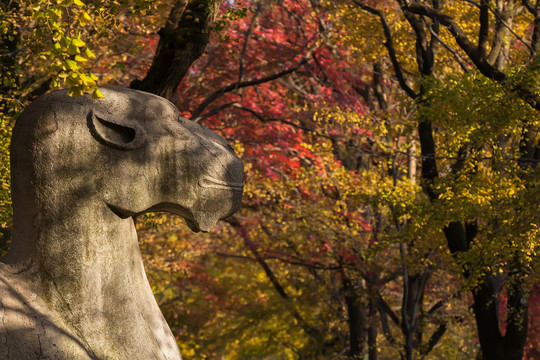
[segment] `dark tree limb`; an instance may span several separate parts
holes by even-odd
[[[537,6],[533,4],[530,0],[522,0],[522,2],[523,4],[530,13],[535,16],[538,14],[538,10]]]
[[[382,309],[381,304],[379,301],[378,305],[377,303],[380,317],[383,334],[389,343],[393,346],[398,346],[397,342],[396,341],[392,335],[390,329],[387,316],[388,312],[383,308]]]
[[[506,326],[506,333],[504,337],[505,344],[509,353],[507,358],[510,360],[520,360],[522,357],[527,338],[528,322],[528,304],[526,298],[526,287],[525,282],[526,275],[519,279],[512,279],[509,286],[507,304],[507,310],[508,318]],[[513,261],[513,266],[517,269],[516,272],[527,274],[531,274],[531,269],[520,261],[518,253]]]
[[[409,96],[414,99],[419,95],[408,85],[403,73],[402,68],[398,60],[395,48],[393,43],[392,36],[390,28],[382,11],[371,7],[357,0],[353,0],[353,2],[365,11],[379,17],[384,32],[385,40],[384,46],[386,47],[395,72],[396,76],[401,87],[407,94]]]
[[[296,65],[292,67],[277,73],[262,77],[246,81],[238,81],[224,87],[216,91],[203,100],[203,102],[192,112],[191,119],[196,122],[200,121],[199,118],[201,114],[206,108],[209,105],[214,101],[225,94],[234,90],[250,86],[258,85],[267,82],[283,77],[292,73],[296,71],[305,64],[307,63],[307,59],[305,58]]]
[[[421,350],[421,354],[423,358],[424,357],[428,355],[438,343],[447,330],[447,324],[445,321],[443,324],[439,325],[437,329],[433,332],[428,342],[425,347]]]
[[[489,0],[481,0],[479,21],[480,25],[479,33],[478,46],[478,55],[481,60],[483,60],[486,58],[487,50],[487,43],[489,35],[490,26],[489,17]]]
[[[406,5],[402,7],[404,11],[408,11],[415,14],[426,16],[434,20],[439,21],[441,25],[446,26],[460,47],[467,55],[483,75],[500,82],[506,81],[507,77],[505,74],[489,64],[486,60],[482,53],[469,39],[465,33],[453,18],[444,14],[438,10],[417,2],[410,5]]]
[[[377,305],[380,311],[381,311],[388,315],[396,326],[400,326],[401,322],[399,318],[395,313],[390,307],[387,302],[383,299],[381,295],[377,292]]]
[[[341,272],[344,296],[348,315],[349,339],[349,356],[353,359],[359,358],[363,352],[364,344],[366,339],[367,331],[366,321],[367,322],[365,307],[361,302],[356,289],[351,280],[346,276],[344,272]]]
[[[246,230],[235,217],[230,217],[224,220],[231,225],[238,233],[243,240],[245,245],[250,251],[256,260],[261,266],[274,288],[282,299],[289,302],[292,300],[271,269],[259,252],[256,245],[250,238]],[[291,303],[290,310],[293,316],[304,331],[315,339],[320,341],[323,337],[321,331],[307,323],[306,321]]]
[[[538,0],[535,6],[531,1],[527,0],[521,0],[527,10],[534,16],[534,22],[533,33],[531,41],[531,45],[532,53],[531,57],[539,53],[540,47],[540,13]]]
[[[450,46],[442,39],[439,36],[430,26],[429,29],[432,36],[432,39],[436,40],[447,50],[453,55],[457,63],[458,63],[465,73],[470,74],[471,74],[471,71],[470,71],[457,51]]]
[[[404,11],[404,16],[414,30],[416,37],[416,57],[418,69],[421,74],[427,75],[432,73],[434,64],[434,57],[432,45],[432,42],[428,41],[427,33],[426,33],[424,25],[420,18],[409,12]],[[399,2],[401,6],[405,6],[405,0],[400,0]],[[433,21],[437,23],[437,20]]]
[[[368,304],[368,328],[367,332],[368,342],[368,360],[377,360],[378,351],[377,346],[377,337],[378,333],[377,320],[377,309],[375,300],[370,296]]]
[[[201,56],[205,49],[218,11],[223,0],[178,0],[171,11],[166,25],[158,31],[159,41],[152,64],[144,79],[140,80],[135,80],[130,84],[131,88],[145,91],[156,94],[169,99],[173,96],[182,79],[193,62]]]
[[[258,2],[255,7],[254,14],[252,18],[248,29],[245,34],[244,44],[241,51],[238,75],[238,82],[242,82],[244,74],[245,58],[246,53],[249,40],[252,34],[256,24],[256,20],[260,14],[261,10],[261,2]]]

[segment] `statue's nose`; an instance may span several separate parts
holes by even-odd
[[[208,167],[208,172],[199,180],[199,185],[206,188],[211,188],[225,190],[230,190],[242,192],[243,188],[243,166],[242,162],[233,152],[228,149],[225,149],[218,144],[216,146],[221,147],[220,151],[216,156],[216,150],[212,151],[213,156],[217,157],[217,161]]]

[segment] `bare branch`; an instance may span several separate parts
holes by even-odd
[[[402,88],[410,97],[414,99],[419,95],[408,85],[403,73],[401,66],[397,58],[396,52],[393,43],[391,31],[383,12],[364,4],[357,0],[352,1],[361,8],[361,9],[379,17],[382,26],[384,31],[385,39],[384,46],[386,47],[393,65],[395,73],[399,83]]]
[[[502,82],[507,80],[507,76],[503,73],[488,63],[485,58],[483,58],[477,47],[470,41],[465,33],[452,17],[444,14],[440,11],[427,6],[421,3],[415,2],[416,3],[404,7],[404,10],[420,15],[426,16],[434,20],[438,20],[440,24],[448,28],[458,44],[461,48],[473,62],[484,76]]]
[[[424,349],[420,350],[423,357],[429,354],[440,340],[446,331],[447,329],[447,324],[445,321],[443,324],[439,325],[439,326],[433,333]]]
[[[308,62],[305,56],[298,64],[293,67],[289,68],[278,73],[246,81],[238,81],[224,87],[216,91],[207,97],[192,113],[191,119],[196,122],[200,121],[199,117],[203,110],[210,104],[217,99],[225,94],[234,90],[250,86],[258,85],[267,82],[277,79],[292,73],[296,71]]]
[[[238,233],[244,241],[245,244],[256,260],[261,266],[275,289],[277,291],[281,298],[288,301],[290,306],[290,310],[293,316],[298,322],[298,323],[304,330],[308,334],[316,339],[320,339],[321,335],[320,330],[308,324],[291,302],[291,299],[275,275],[266,262],[261,256],[258,251],[256,244],[252,242],[244,226],[234,217],[223,219],[232,226]]]
[[[487,51],[487,43],[489,35],[490,26],[489,21],[489,11],[488,0],[481,0],[479,21],[480,25],[478,43],[478,52],[479,56],[482,60],[485,59]]]
[[[400,326],[400,320],[399,318],[390,307],[387,302],[383,299],[381,295],[377,291],[377,304],[380,310],[385,312],[386,314],[390,316],[391,320],[393,321],[395,325]]]
[[[240,56],[240,62],[239,67],[238,82],[242,81],[244,74],[244,66],[245,56],[247,48],[248,43],[255,26],[257,19],[261,11],[261,2],[258,2],[254,11],[254,14],[251,20],[250,25],[248,29],[245,34],[245,38],[244,42]]]
[[[381,309],[380,303],[377,303],[382,327],[384,336],[391,345],[396,346],[398,345],[396,341],[393,337],[390,330],[389,323],[388,325],[387,313],[382,307]]]
[[[243,111],[249,112],[251,114],[261,121],[264,122],[278,122],[283,123],[298,129],[313,133],[318,136],[329,139],[333,138],[327,135],[322,134],[315,129],[304,127],[306,126],[299,125],[287,120],[278,118],[270,118],[266,117],[255,111],[249,108],[241,106],[235,103],[233,106]]]
[[[536,17],[537,15],[538,17],[538,9],[531,1],[527,0],[522,0],[522,2],[529,12]]]
[[[471,74],[471,72],[463,61],[461,57],[457,51],[452,48],[443,40],[435,33],[431,27],[428,27],[433,38],[437,39],[440,44],[453,55],[457,63],[458,63],[465,73],[470,74]]]

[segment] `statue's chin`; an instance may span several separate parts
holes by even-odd
[[[107,207],[116,215],[120,218],[123,219],[129,218],[130,217],[135,215],[137,214],[133,212],[107,203]]]

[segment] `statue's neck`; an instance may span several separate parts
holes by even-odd
[[[30,281],[39,283],[36,289],[41,289],[41,296],[54,309],[62,315],[101,358],[107,358],[107,350],[100,350],[122,345],[126,358],[136,353],[150,356],[150,351],[168,353],[175,359],[180,358],[175,341],[157,305],[147,280],[142,262],[134,224],[131,218],[121,219],[102,202],[89,200],[74,202],[76,207],[54,212],[49,209],[61,209],[61,206],[53,207],[49,198],[47,207],[37,207],[34,216],[20,217],[15,219],[12,251],[2,261],[7,263],[18,272],[25,271],[32,275]],[[147,344],[135,343],[141,332],[146,334]],[[19,215],[18,209],[14,208],[14,214]]]
[[[125,282],[147,282],[142,266],[135,228],[131,218],[122,219],[117,216],[101,201],[79,199],[72,208],[51,205],[53,199],[47,199],[45,207],[36,206],[33,216],[14,209],[14,233],[11,252],[2,260],[21,270],[25,267],[44,274],[42,278],[44,289],[52,295],[57,291],[61,293],[65,300],[95,306],[93,299],[111,294],[103,290],[113,287],[118,280]],[[115,297],[122,295],[114,292]],[[62,195],[54,198],[63,199]]]

